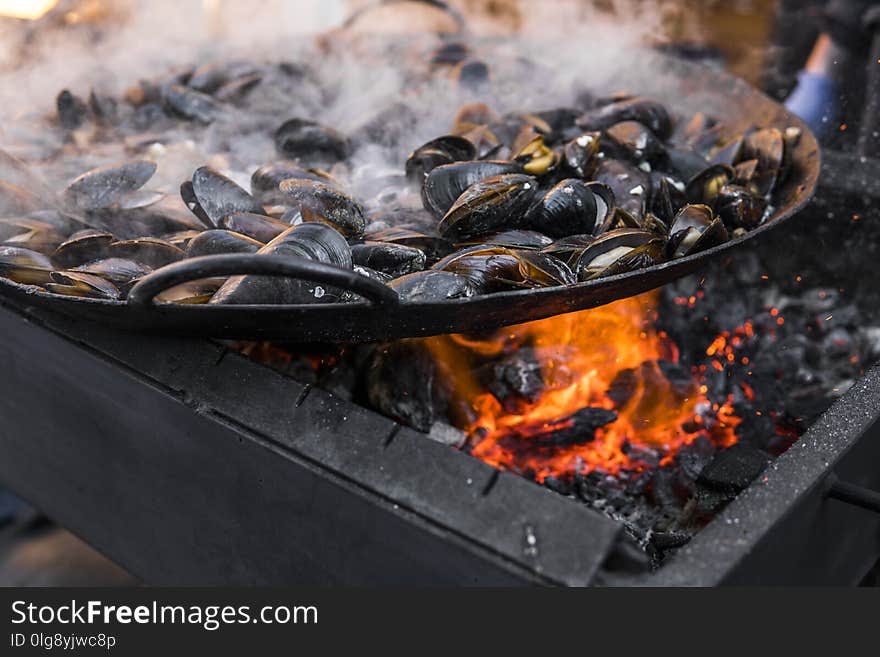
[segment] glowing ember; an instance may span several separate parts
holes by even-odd
[[[0,0],[0,16],[30,20],[36,20],[42,17],[48,12],[57,4],[57,0]]]
[[[449,335],[425,340],[451,384],[458,417],[452,418],[469,433],[473,455],[495,466],[526,473],[541,481],[550,476],[564,478],[578,472],[600,471],[614,474],[667,464],[681,447],[702,435],[721,447],[737,442],[733,431],[740,420],[733,413],[730,398],[720,403],[709,400],[698,369],[683,374],[678,363],[678,349],[664,333],[655,329],[657,291],[589,311],[566,315],[509,328],[485,340]],[[536,363],[540,386],[533,395],[517,396],[513,401],[497,398],[480,379],[478,366],[490,359],[496,363],[515,356],[525,349]],[[706,351],[727,355],[728,336],[720,336]]]

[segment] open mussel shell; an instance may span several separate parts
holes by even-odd
[[[753,229],[761,224],[765,216],[768,205],[766,199],[739,185],[729,184],[721,188],[715,200],[715,212],[723,221],[728,230],[732,231],[739,228],[749,230]]]
[[[163,239],[146,237],[129,240],[117,241],[110,244],[106,250],[107,257],[129,259],[155,269],[177,261],[183,259],[186,254],[181,248]]]
[[[522,174],[506,174],[479,181],[465,190],[442,219],[438,227],[441,235],[460,240],[490,233],[507,228],[514,228],[521,224],[526,212],[533,202],[538,189],[538,184],[535,178]]]
[[[0,246],[0,276],[21,284],[32,285],[43,285],[51,281],[51,273],[54,268],[51,260],[45,255],[26,249],[7,246]]]
[[[266,215],[251,213],[233,213],[223,218],[220,222],[221,228],[248,236],[264,244],[269,242],[290,227],[290,223]]]
[[[577,125],[584,130],[595,131],[605,130],[624,121],[636,121],[649,128],[658,139],[665,140],[672,135],[673,121],[665,106],[658,102],[640,97],[635,97],[604,104],[580,116],[577,120]]]
[[[336,184],[330,174],[318,169],[305,169],[290,161],[279,161],[261,167],[255,170],[251,177],[251,191],[254,197],[258,199],[263,205],[284,204],[285,198],[280,189],[280,185],[284,180],[297,179],[311,180],[328,184]]]
[[[520,265],[520,271],[526,284],[536,287],[550,287],[577,283],[577,278],[570,267],[562,260],[548,253],[539,251],[516,251],[515,253]]]
[[[285,200],[292,210],[300,213],[303,221],[325,223],[349,239],[358,239],[363,236],[366,225],[364,210],[358,202],[336,188],[321,182],[302,179],[290,179],[282,182],[279,187],[285,195]]]
[[[98,260],[76,267],[69,271],[100,277],[113,283],[120,292],[122,296],[126,295],[135,282],[153,271],[153,268],[133,260],[121,258],[107,258]]]
[[[574,270],[580,281],[588,280],[634,249],[644,245],[658,237],[652,233],[639,229],[616,229],[603,234],[590,243],[587,247],[580,252],[580,256],[574,266]]]
[[[722,220],[714,216],[711,209],[704,205],[687,205],[679,211],[670,229],[670,237],[667,251],[671,257],[676,258],[694,254],[725,242],[730,238]]]
[[[586,183],[578,179],[570,178],[561,181],[544,194],[529,210],[527,222],[530,227],[553,238],[559,238],[571,235],[592,233],[605,222],[607,214],[614,203],[611,190],[599,183]]]
[[[388,284],[396,291],[403,302],[410,302],[431,303],[454,299],[467,298],[475,295],[475,291],[468,279],[453,272],[432,269],[406,275],[392,281]]]
[[[196,305],[209,303],[213,296],[225,282],[225,278],[208,278],[194,281],[189,281],[169,288],[156,295],[155,299],[156,303],[170,303],[188,305]]]
[[[485,179],[506,174],[522,173],[522,167],[517,163],[506,161],[489,161],[460,162],[436,167],[426,177],[422,190],[422,198],[425,208],[438,218],[442,218],[465,191],[472,185]]]
[[[59,266],[65,268],[70,268],[105,257],[110,246],[116,239],[111,233],[93,229],[84,229],[75,233],[57,247],[52,256],[53,261]]]
[[[713,205],[718,194],[722,187],[734,180],[736,174],[732,167],[722,164],[716,164],[708,167],[692,178],[687,184],[685,193],[688,203],[699,204]]]
[[[216,255],[230,253],[256,253],[264,244],[248,236],[228,230],[215,229],[203,232],[189,242],[186,252],[187,258],[209,255]]]
[[[592,243],[596,241],[596,236],[589,234],[583,234],[581,235],[572,235],[557,240],[542,249],[543,252],[553,256],[564,262],[571,268],[575,268],[583,253]]]
[[[607,266],[589,275],[588,280],[626,273],[649,267],[661,263],[665,260],[667,240],[660,237],[656,237],[643,244],[633,248],[616,259]]]
[[[741,155],[741,162],[754,159],[758,161],[757,168],[753,181],[761,195],[766,195],[771,193],[779,183],[783,182],[787,175],[790,163],[790,156],[785,134],[777,128],[763,128],[745,135]]]
[[[476,147],[471,141],[461,136],[453,135],[446,135],[430,141],[416,149],[408,156],[405,166],[406,177],[410,180],[419,184],[423,183],[426,176],[436,167],[461,161],[472,161],[477,155]]]
[[[17,218],[0,218],[0,245],[20,247],[46,254],[51,254],[65,239],[62,233],[52,224],[42,221],[25,217]]]
[[[192,177],[192,192],[201,212],[193,211],[200,218],[207,217],[210,227],[217,227],[225,216],[237,212],[263,213],[263,208],[255,198],[229,178],[210,167],[204,166],[196,170]],[[181,194],[185,193],[182,187]]]
[[[131,160],[93,169],[75,178],[65,189],[62,196],[65,205],[73,210],[85,211],[110,207],[118,203],[127,195],[143,186],[155,173],[157,164],[148,160]]]
[[[535,176],[543,176],[557,167],[560,161],[560,157],[558,153],[547,146],[543,135],[535,136],[516,151],[513,160],[522,166],[525,173]]]
[[[275,132],[275,144],[277,152],[284,157],[294,159],[306,159],[313,163],[331,163],[347,158],[351,150],[350,143],[346,137],[334,129],[310,120],[299,118],[293,118],[283,123]]]
[[[210,304],[291,304],[324,303],[339,300],[342,294],[340,290],[305,281],[286,278],[251,275],[242,275],[229,278],[211,299]],[[344,237],[331,227],[320,223],[305,223],[291,227],[260,249],[253,257],[258,257],[263,254],[280,255],[306,259],[352,269],[351,251]]]
[[[80,271],[52,271],[51,276],[52,282],[46,284],[46,289],[51,292],[64,295],[88,298],[119,299],[121,294],[118,288],[106,278]]]
[[[425,253],[416,248],[393,243],[369,241],[351,246],[352,262],[357,265],[367,267],[395,278],[425,269],[427,259]]]

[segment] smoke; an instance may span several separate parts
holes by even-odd
[[[154,0],[150,2],[81,0],[35,25],[0,22],[0,146],[25,160],[38,162],[52,185],[61,185],[86,169],[131,156],[123,144],[100,143],[87,133],[71,137],[59,129],[53,115],[56,94],[65,87],[84,99],[92,89],[119,97],[137,81],[164,75],[172,68],[214,61],[244,60],[273,66],[240,110],[230,106],[209,128],[174,124],[161,144],[145,153],[160,164],[150,187],[172,191],[199,166],[209,162],[244,183],[254,167],[277,158],[270,135],[284,119],[302,115],[351,134],[377,116],[380,131],[406,130],[397,149],[369,147],[355,153],[349,179],[371,178],[402,169],[402,153],[449,130],[457,107],[470,100],[484,100],[499,112],[545,109],[572,103],[583,88],[612,84],[621,69],[631,68],[627,82],[637,91],[639,80],[650,80],[655,74],[640,48],[660,34],[664,3],[628,1],[596,3],[568,1],[490,3],[464,0],[456,3],[469,18],[467,42],[474,57],[490,64],[491,84],[477,93],[463,88],[446,75],[428,75],[428,57],[443,42],[440,34],[414,29],[450,28],[447,15],[414,3],[388,6],[367,14],[347,31],[337,29],[356,2],[321,0],[306,1]],[[274,66],[281,60],[306,64],[308,83],[291,84]],[[394,109],[401,103],[409,109],[406,117]],[[397,126],[412,115],[416,122]]]

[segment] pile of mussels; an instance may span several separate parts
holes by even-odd
[[[799,135],[796,129],[757,128],[721,144],[721,127],[702,114],[677,123],[663,104],[641,97],[622,94],[590,101],[585,107],[499,115],[482,102],[461,106],[450,132],[415,149],[406,160],[403,179],[411,192],[380,206],[361,203],[329,169],[353,155],[352,139],[332,128],[304,118],[289,118],[278,127],[273,137],[279,160],[253,170],[249,191],[211,167],[200,167],[180,186],[180,199],[142,189],[157,169],[147,158],[87,170],[49,202],[8,180],[0,183],[0,276],[50,293],[80,298],[123,299],[136,281],[157,268],[186,258],[229,253],[273,254],[313,260],[349,269],[395,288],[404,301],[437,301],[517,289],[567,285],[642,268],[707,249],[760,225],[770,215],[774,188],[787,174],[791,150]],[[159,302],[230,304],[297,304],[360,300],[355,294],[302,281],[246,275],[181,284],[159,296]],[[245,93],[251,78],[204,81],[195,73],[161,90],[162,109],[179,120],[206,124],[225,93]],[[88,104],[66,91],[57,97],[60,123],[75,124],[86,113],[109,113],[102,99],[93,95]],[[150,226],[142,234],[123,236],[113,226]]]

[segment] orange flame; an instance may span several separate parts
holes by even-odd
[[[37,20],[47,13],[57,4],[57,0],[0,0],[0,16],[4,16],[27,20]]]
[[[657,291],[588,311],[555,317],[505,329],[485,339],[456,335],[425,339],[451,387],[457,417],[451,419],[469,433],[473,455],[497,467],[528,473],[541,482],[549,476],[564,477],[579,472],[602,471],[613,475],[669,462],[681,447],[704,435],[721,447],[737,442],[733,431],[740,420],[733,413],[730,398],[722,404],[710,403],[698,369],[691,374],[691,381],[669,381],[657,361],[678,362],[678,349],[663,331],[655,330]],[[481,381],[476,368],[487,359],[509,357],[526,348],[539,365],[541,385],[536,395],[500,401]],[[573,415],[589,407],[616,411],[617,419],[585,436],[559,444],[543,442],[540,437],[574,426]],[[719,340],[708,348],[714,353],[727,346]],[[624,395],[608,394],[623,384]]]

